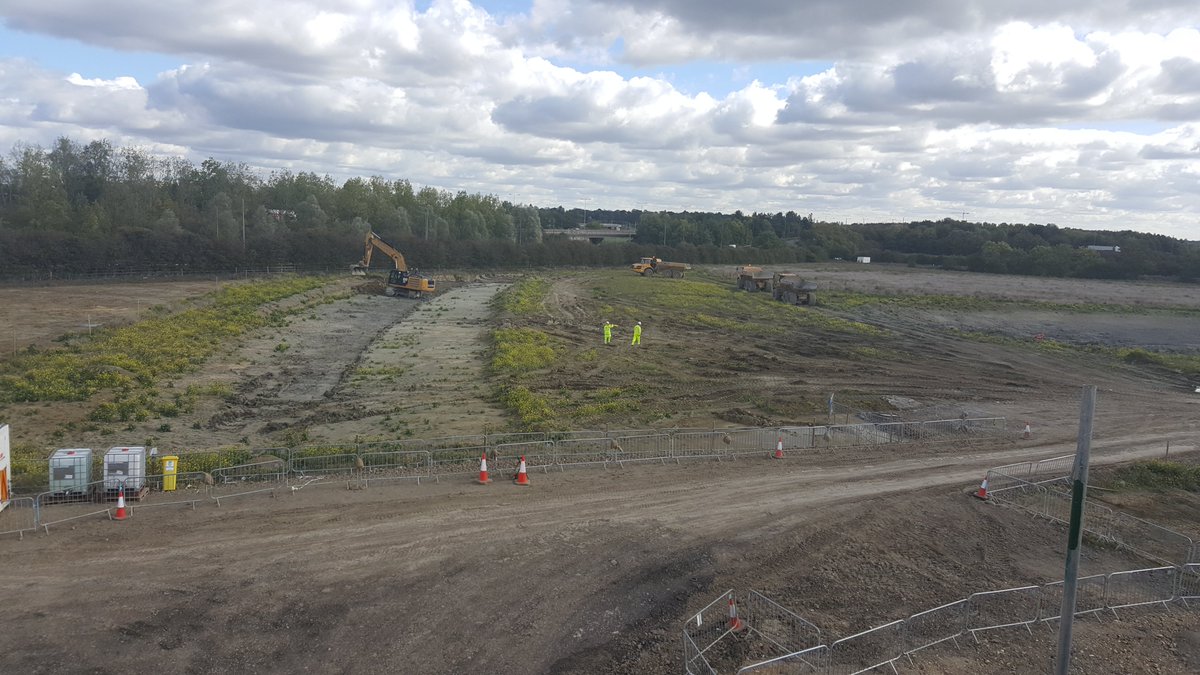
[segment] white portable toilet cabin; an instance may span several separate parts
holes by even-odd
[[[0,425],[0,511],[8,506],[11,498],[11,471],[10,432],[9,425]]]
[[[126,491],[140,491],[145,484],[146,476],[146,448],[142,446],[111,447],[105,454],[104,459],[103,476],[104,490],[113,492],[117,491],[123,484]]]
[[[49,462],[49,491],[54,494],[77,494],[82,495],[87,493],[91,477],[92,450],[88,448],[68,448],[56,450],[51,456]]]

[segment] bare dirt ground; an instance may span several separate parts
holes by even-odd
[[[342,483],[188,506],[137,507],[127,523],[88,519],[21,540],[0,538],[0,591],[8,600],[10,628],[0,632],[0,671],[107,673],[140,669],[186,673],[681,672],[679,629],[687,618],[727,588],[756,589],[819,625],[831,640],[976,592],[1058,579],[1065,532],[1042,521],[966,497],[989,466],[1072,453],[1080,384],[1100,386],[1094,455],[1101,462],[1188,452],[1200,447],[1200,403],[1177,374],[1088,355],[1063,355],[957,338],[932,322],[883,315],[859,317],[887,331],[879,335],[833,330],[800,321],[774,332],[739,332],[705,314],[665,307],[650,292],[669,286],[614,286],[622,279],[593,273],[556,280],[538,315],[509,321],[547,331],[562,351],[557,364],[529,379],[549,395],[582,396],[607,388],[642,393],[636,409],[592,420],[608,425],[786,424],[825,419],[807,404],[829,395],[889,394],[934,409],[1009,416],[1011,430],[1031,422],[1035,438],[975,442],[821,451],[773,463],[763,459],[534,474],[532,488],[471,485],[470,478],[348,491]],[[231,386],[230,400],[210,399],[159,436],[164,447],[364,440],[485,430],[506,420],[486,385],[488,302],[498,282],[450,288],[428,304],[359,293],[242,340],[176,385],[215,383]],[[1197,613],[1177,611],[1078,624],[1077,673],[1194,673],[1200,660]],[[1013,631],[919,657],[907,672],[1046,673],[1054,640]],[[607,316],[646,322],[645,350],[598,348],[600,323]],[[872,271],[881,281],[970,290],[1007,282],[986,274],[924,281],[927,271]],[[1098,573],[1147,565],[1109,547],[1088,546],[1082,571]],[[1127,498],[1143,517],[1196,522],[1196,501],[1157,507],[1153,498]],[[57,414],[14,418],[14,429],[45,440]],[[760,298],[748,298],[727,321],[753,322]],[[1101,294],[1124,305],[1140,285]],[[99,434],[69,444],[114,445]],[[1100,301],[1078,285],[1074,302]],[[133,434],[150,434],[162,420],[150,420]]]
[[[902,265],[876,264],[831,263],[786,266],[788,271],[796,272],[830,290],[851,290],[859,292],[889,294],[959,295],[968,297],[1070,304],[1092,303],[1149,307],[1200,308],[1200,286],[1163,281],[1119,281],[1084,279],[1063,279],[908,268]],[[723,273],[733,275],[731,268],[720,268]]]
[[[87,333],[89,321],[94,327],[124,325],[136,321],[143,311],[155,305],[171,307],[184,300],[219,289],[220,283],[212,281],[187,280],[183,281],[168,281],[91,284],[58,283],[43,285],[0,286],[0,326],[4,327],[0,340],[0,354],[9,355],[15,350],[34,345],[41,347],[49,345],[59,336],[71,333]]]
[[[346,492],[342,487],[310,487],[273,500],[260,495],[197,508],[138,509],[128,522],[81,521],[74,529],[0,543],[0,564],[19,573],[4,575],[0,588],[9,602],[9,630],[0,634],[0,664],[20,672],[327,672],[370,673],[680,672],[678,628],[690,614],[728,588],[755,588],[817,623],[828,635],[842,636],[979,591],[1052,580],[1059,576],[1062,530],[968,497],[964,489],[989,463],[1064,452],[1062,445],[980,449],[965,455],[945,446],[914,449],[915,458],[899,457],[895,449],[860,451],[772,463],[764,459],[534,475],[529,490],[500,483],[481,488],[462,480]],[[1177,613],[1080,627],[1079,672],[1132,673],[1148,662],[1164,673],[1194,672],[1196,614]],[[1018,632],[989,638],[991,648],[918,658],[916,672],[957,672],[964,664],[988,672],[1027,672],[1029,662],[1046,661],[1045,646]],[[1140,566],[1138,561],[1109,548],[1087,548],[1082,570],[1095,573]],[[1100,458],[1158,451],[1122,439],[1096,448]],[[1129,638],[1115,654],[1091,633],[1115,629]]]

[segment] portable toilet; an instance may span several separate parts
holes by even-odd
[[[105,491],[117,491],[123,484],[127,492],[141,490],[145,483],[146,471],[146,448],[141,446],[133,447],[112,447],[105,453],[103,478]]]
[[[9,425],[0,425],[0,511],[9,505],[11,497],[11,464],[9,440],[10,436],[9,429]]]
[[[88,448],[75,448],[71,449],[58,449],[51,456],[49,462],[49,489],[52,494],[86,494],[88,490],[88,485],[91,481],[91,470],[92,450]]]

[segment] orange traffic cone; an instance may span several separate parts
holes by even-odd
[[[728,599],[729,617],[729,630],[734,631],[740,631],[746,628],[746,624],[737,615],[737,608],[734,596],[731,592]]]
[[[481,462],[478,483],[484,486],[492,481],[489,477],[486,458],[486,452],[481,457]]]
[[[783,448],[783,441],[781,435],[778,439],[774,455],[774,459],[784,459]]]
[[[521,456],[517,474],[515,480],[515,485],[528,486],[530,485],[526,467],[525,457]]]
[[[119,488],[117,505],[115,514],[113,518],[115,520],[121,521],[127,519],[126,506],[124,496],[124,488],[122,484]]]
[[[982,500],[987,500],[988,496],[987,492],[988,484],[987,478],[985,477],[982,482],[977,492],[972,495]]]
[[[1023,434],[1023,439],[1027,439],[1031,438],[1031,428],[1028,422],[1025,426]]]

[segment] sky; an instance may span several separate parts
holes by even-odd
[[[0,0],[0,154],[20,143],[47,146],[60,137],[138,147],[155,154],[246,163],[261,170],[315,171],[338,179],[374,175],[541,206],[685,211],[797,212],[835,223],[963,218],[975,222],[1029,222],[1090,229],[1140,230],[1200,241],[1200,13],[1193,0],[575,0],[208,0],[202,3],[173,0]]]

